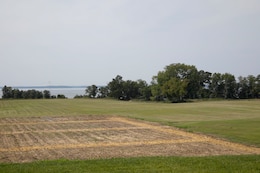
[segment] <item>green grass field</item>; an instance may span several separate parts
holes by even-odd
[[[259,173],[260,167],[260,155],[256,156],[232,156],[198,157],[158,157],[126,158],[128,159],[122,158],[101,160],[73,161],[66,160],[50,161],[45,161],[29,163],[19,164],[0,164],[0,172],[3,173],[55,173],[91,173],[95,172],[100,173],[106,173],[110,172],[115,173],[150,172],[168,172],[185,173],[189,172],[196,173],[224,173],[228,172],[237,173]]]
[[[176,104],[132,101],[126,102],[106,99],[100,100],[96,99],[71,99],[61,100],[58,99],[54,100],[0,100],[0,117],[15,117],[60,116],[87,115],[112,115],[125,116],[150,121],[154,121],[173,126],[182,128],[188,131],[203,133],[245,144],[260,147],[260,100],[215,101],[200,101],[181,104]],[[55,161],[48,161],[20,164],[0,164],[0,172],[82,172],[112,172],[260,172],[260,156],[232,156],[198,157],[158,157],[101,160],[79,161],[69,161],[65,160]]]

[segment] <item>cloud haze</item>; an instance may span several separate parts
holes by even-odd
[[[229,72],[237,76],[255,75],[260,74],[259,68],[260,64],[260,0],[213,0],[209,1],[203,0],[190,1],[186,0],[76,0],[55,1],[51,0],[27,0],[23,1],[13,0],[0,0],[0,85],[9,85],[13,86],[22,85],[89,85],[94,84],[101,85],[105,84],[118,74],[130,80],[144,79],[150,82],[153,75],[171,63],[182,63],[194,65],[198,68],[212,72]]]

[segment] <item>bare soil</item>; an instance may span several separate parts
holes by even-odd
[[[203,135],[186,132],[172,127],[159,125],[160,124],[113,116],[93,116],[87,115],[85,116],[57,117],[10,118],[0,118],[0,162],[29,162],[38,160],[69,159],[89,159],[104,158],[127,157],[152,156],[201,156],[224,155],[260,154],[260,148],[251,147],[240,144],[233,143]]]

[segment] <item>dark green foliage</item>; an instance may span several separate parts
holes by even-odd
[[[51,96],[50,91],[46,90],[44,90],[43,93],[43,97],[47,99],[51,98]]]
[[[247,76],[249,77],[243,77],[241,76],[237,79],[239,80],[237,88],[238,96],[240,98],[245,98],[243,99],[252,98],[259,98],[260,96],[260,75],[259,75],[256,77],[252,75]]]
[[[260,74],[256,77],[249,75],[247,78],[239,77],[239,82],[237,82],[234,75],[227,73],[223,74],[219,73],[214,73],[206,72],[202,70],[198,71],[195,66],[192,66],[178,63],[176,64],[172,64],[165,67],[164,71],[158,72],[157,76],[153,76],[152,87],[151,85],[153,99],[157,101],[168,100],[174,102],[182,102],[186,99],[205,98],[214,98],[233,99],[237,99],[260,98]]]
[[[108,83],[108,88],[109,92],[108,96],[111,97],[115,98],[119,98],[124,94],[123,91],[123,81],[124,83],[122,76],[118,75],[113,79],[112,80],[112,81]]]
[[[122,76],[118,75],[109,82],[107,86],[98,87],[95,85],[88,86],[86,89],[86,96],[75,96],[75,98],[81,98],[85,97],[94,98],[102,98],[109,97],[122,100],[139,99],[149,101],[147,100],[178,102],[183,102],[189,99],[214,98],[229,99],[245,99],[260,98],[260,74],[257,76],[250,75],[247,77],[239,77],[237,82],[235,76],[229,73],[222,74],[220,73],[213,73],[201,70],[199,72],[195,66],[178,63],[175,64],[171,64],[165,67],[163,71],[159,71],[157,75],[153,77],[150,85],[146,83],[146,81],[140,79],[136,81],[128,80],[124,81]],[[10,87],[4,86],[2,89],[3,94],[2,99],[12,98],[17,99],[21,98],[25,99],[52,98],[56,98],[56,96],[51,96],[50,92],[46,90],[43,93],[35,90],[21,91],[17,89],[13,89]]]
[[[38,99],[47,98],[47,93],[49,93],[50,92],[45,90],[44,92],[43,92],[35,90],[34,89],[25,91],[16,89],[12,89],[12,87],[10,87],[4,86],[2,89],[3,94],[2,98],[5,99]]]
[[[53,98],[51,99],[58,98],[66,98],[65,95],[61,94],[55,95],[51,95],[50,91],[46,90],[43,91],[43,92],[35,90],[35,89],[30,90],[26,90],[12,89],[12,87],[10,87],[4,86],[2,89],[3,94],[2,98],[5,99],[44,99],[42,98],[47,99]]]
[[[132,81],[130,80],[124,81],[122,77],[118,75],[110,82],[109,83],[107,87],[108,91],[108,96],[111,97],[122,100],[138,99],[149,100],[151,95],[151,91],[150,88],[147,83],[143,80]]]
[[[19,98],[28,99],[42,99],[43,97],[43,93],[39,91],[33,90],[29,90],[25,91],[21,91],[22,95],[21,93],[22,97]]]
[[[83,95],[77,95],[73,97],[75,98],[74,99],[82,98],[86,97]]]
[[[3,96],[2,97],[3,99],[12,98],[13,96],[13,91],[11,87],[4,86],[2,89]],[[17,93],[17,91],[14,92]]]
[[[157,98],[163,96],[163,98],[166,98],[173,102],[177,101],[178,102],[183,101],[184,98],[194,99],[199,97],[198,93],[199,93],[201,87],[200,82],[200,78],[199,73],[196,67],[188,65],[178,63],[176,64],[172,64],[165,67],[164,71],[160,71],[157,76],[154,76],[153,80],[154,80],[153,84],[157,85],[154,89],[156,90],[152,93],[154,94],[158,94],[153,96]]]
[[[101,86],[103,87],[99,87],[98,90],[98,98],[104,98],[108,96],[108,87],[106,86]]]
[[[95,98],[98,92],[98,87],[95,85],[90,85],[92,86],[88,86],[86,90],[84,91],[86,91],[86,95],[90,98]]]
[[[106,86],[98,89],[98,97],[104,98],[105,97],[110,97],[123,100],[137,99],[161,101],[183,102],[187,99],[215,98],[230,99],[243,99],[260,98],[260,74],[256,77],[250,75],[247,77],[239,77],[237,82],[234,75],[227,73],[223,74],[219,73],[213,73],[201,70],[199,72],[195,66],[194,66],[177,63],[178,64],[171,64],[165,67],[164,71],[159,71],[157,75],[153,77],[151,84],[150,86],[143,80],[134,81],[128,80],[124,81],[122,76],[118,75]],[[91,85],[87,90],[91,91],[95,85]]]
[[[65,95],[61,94],[58,94],[57,97],[59,99],[65,99],[66,98]]]

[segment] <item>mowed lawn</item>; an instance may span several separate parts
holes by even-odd
[[[178,104],[149,102],[127,101],[121,101],[105,99],[56,99],[54,100],[0,100],[0,117],[21,117],[28,116],[32,117],[39,116],[62,116],[85,115],[115,115],[141,119],[150,121],[154,121],[173,126],[183,128],[188,131],[197,132],[208,134],[218,137],[227,139],[232,141],[260,147],[260,100],[247,100],[225,101],[199,101],[195,102]]]
[[[247,173],[259,173],[260,167],[260,155],[252,155],[248,156],[223,156],[201,157],[152,157],[130,158],[101,159],[97,160],[67,160],[45,161],[34,162],[30,163],[16,164],[0,164],[0,172],[3,173],[95,173],[147,173],[145,172],[154,173],[191,173]]]
[[[211,101],[199,101],[188,103],[176,104],[149,102],[127,101],[128,102],[105,99],[66,99],[62,100],[56,99],[54,100],[0,100],[0,118],[5,117],[19,117],[58,116],[89,115],[112,115],[123,116],[157,122],[185,129],[192,132],[209,134],[214,136],[249,145],[260,147],[260,100]],[[231,156],[185,157],[161,157],[127,158],[74,161],[65,160],[51,161],[44,161],[21,164],[0,164],[0,172],[97,172],[260,172],[260,155],[249,155],[247,156]]]

